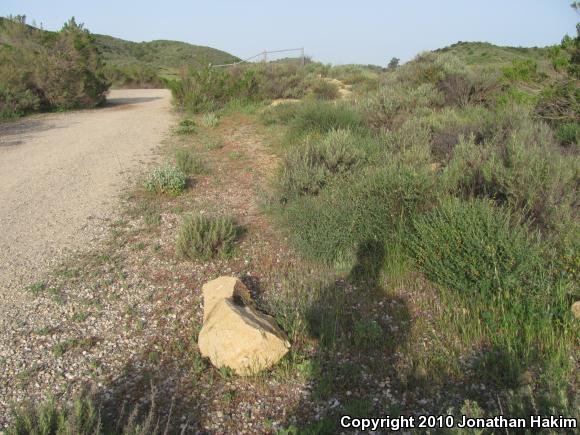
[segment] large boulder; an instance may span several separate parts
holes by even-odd
[[[258,311],[253,304],[248,290],[243,283],[236,278],[230,277],[221,277],[207,283],[203,286],[204,308],[204,322],[198,338],[198,344],[202,356],[208,357],[215,367],[231,367],[238,375],[250,375],[275,365],[288,351],[290,347],[286,334],[280,329],[272,317]]]

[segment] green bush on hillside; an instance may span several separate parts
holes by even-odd
[[[104,75],[102,56],[96,47],[93,37],[81,24],[77,24],[74,18],[67,22],[59,32],[47,32],[27,26],[24,22],[13,19],[1,19],[0,24],[0,89],[0,111],[3,117],[16,116],[39,109],[50,110],[57,110],[96,106],[104,101],[108,83]]]
[[[493,375],[496,381],[509,385],[518,383],[522,372],[532,365],[550,369],[552,376],[569,369],[569,340],[562,337],[571,333],[569,307],[566,297],[566,287],[560,283],[551,281],[540,245],[530,235],[528,228],[507,211],[494,206],[488,201],[477,200],[466,202],[452,199],[435,210],[414,220],[414,228],[409,245],[410,251],[420,269],[434,282],[441,285],[444,301],[452,311],[464,309],[470,314],[455,327],[468,329],[463,339],[470,345],[489,342],[489,347],[481,349],[481,360],[477,363],[487,376]]]

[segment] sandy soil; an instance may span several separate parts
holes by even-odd
[[[65,252],[81,248],[89,244],[101,227],[104,232],[105,225],[99,224],[109,218],[116,202],[116,198],[129,177],[143,162],[150,159],[152,152],[168,131],[172,120],[170,109],[170,95],[168,90],[120,90],[111,92],[106,106],[100,109],[35,116],[16,122],[0,124],[0,325],[9,317],[17,316],[24,299],[22,288],[39,279],[48,268],[61,260]]]

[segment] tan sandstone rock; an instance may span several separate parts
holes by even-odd
[[[573,303],[571,307],[572,312],[575,318],[580,320],[580,301],[577,301]]]
[[[221,277],[207,283],[203,286],[204,305],[204,323],[199,335],[198,344],[202,356],[209,358],[214,366],[219,367],[225,366],[234,370],[237,374],[246,375],[255,373],[273,366],[288,352],[290,345],[285,334],[278,326],[273,318],[256,310],[251,301],[250,294],[248,290],[242,282],[235,278],[229,277]]]

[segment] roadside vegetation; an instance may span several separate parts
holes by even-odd
[[[176,165],[156,167],[136,193],[131,217],[145,224],[140,233],[130,228],[121,246],[140,243],[141,263],[165,261],[161,281],[167,288],[182,279],[198,299],[185,309],[190,323],[173,328],[174,340],[163,335],[160,353],[148,353],[146,362],[157,365],[164,358],[186,364],[174,372],[196,408],[197,430],[226,431],[252,420],[251,430],[272,433],[337,433],[338,416],[437,414],[522,417],[534,414],[580,417],[578,371],[580,324],[570,307],[580,296],[579,156],[580,102],[580,25],[578,34],[549,49],[521,49],[462,43],[431,53],[423,53],[407,64],[383,69],[357,65],[332,67],[312,62],[303,67],[283,63],[189,70],[171,84],[175,105],[185,115],[175,131],[169,157]],[[243,276],[256,295],[259,308],[273,315],[292,341],[292,350],[274,370],[244,380],[202,361],[194,340],[200,326],[199,289],[204,280],[222,273]],[[159,325],[167,325],[179,306],[168,292]],[[243,407],[258,400],[268,409],[255,417]],[[83,405],[92,427],[97,423],[90,405]],[[354,98],[339,92],[347,86]]]
[[[27,25],[24,16],[0,18],[0,119],[12,118],[36,111],[59,110],[94,107],[102,103],[109,85],[105,76],[102,57],[95,44],[93,36],[73,18],[67,22],[59,32],[47,32]]]

